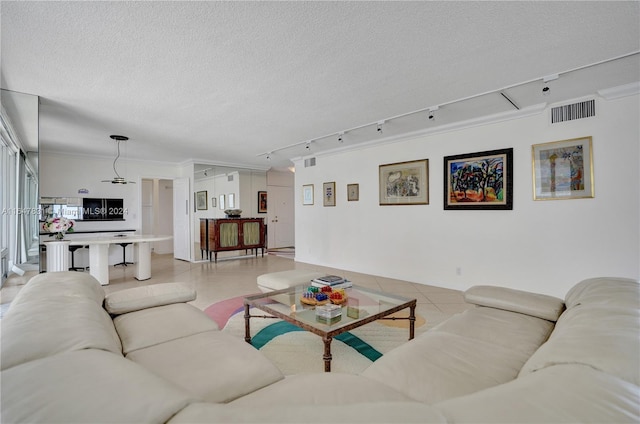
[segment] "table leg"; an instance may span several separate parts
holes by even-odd
[[[247,343],[251,344],[250,322],[250,306],[247,304],[245,304],[245,312],[244,316],[245,320],[245,340]]]
[[[415,327],[416,315],[415,317],[416,304],[412,304],[414,305],[410,306],[409,327],[410,334],[409,335],[409,340],[413,340],[415,333]]]
[[[323,339],[324,345],[324,354],[323,358],[324,362],[324,371],[327,372],[331,372],[331,362],[332,358],[331,351],[331,345],[332,339],[333,338],[329,337]]]
[[[90,274],[94,277],[103,285],[108,285],[109,283],[108,254],[109,244],[89,244]]]
[[[146,280],[151,278],[151,248],[149,242],[136,242],[137,257],[138,263],[137,262],[136,274],[135,278],[138,280]]]

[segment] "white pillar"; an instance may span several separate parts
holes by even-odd
[[[44,243],[46,247],[46,256],[47,272],[69,271],[69,241],[48,241]]]

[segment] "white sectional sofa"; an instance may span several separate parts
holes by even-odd
[[[425,423],[538,422],[640,422],[640,286],[637,281],[618,278],[587,279],[573,287],[562,300],[542,295],[489,286],[476,286],[465,292],[465,300],[478,306],[450,319],[381,357],[360,375],[332,373],[283,376],[271,362],[244,341],[222,333],[204,313],[187,303],[195,298],[194,291],[181,284],[161,284],[116,292],[106,297],[99,283],[86,273],[62,272],[37,275],[21,290],[1,322],[1,422],[6,423],[41,422],[88,423],[111,422],[141,423],[248,422],[421,422]]]

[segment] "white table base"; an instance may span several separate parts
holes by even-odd
[[[69,241],[49,241],[45,242],[46,250],[46,268],[47,272],[69,271]]]

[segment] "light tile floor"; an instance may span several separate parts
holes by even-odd
[[[152,254],[152,278],[145,281],[135,280],[135,264],[124,267],[109,267],[110,284],[103,287],[107,293],[132,287],[169,282],[183,282],[195,288],[198,294],[197,299],[191,304],[203,310],[213,303],[238,296],[259,293],[255,279],[261,274],[294,269],[310,270],[345,276],[356,284],[417,299],[417,313],[426,319],[427,325],[416,331],[419,333],[443,321],[452,315],[472,307],[464,302],[461,292],[453,290],[387,278],[296,262],[292,258],[266,254],[262,257],[246,256],[219,259],[217,263],[211,262],[202,262],[192,263],[173,259],[172,255],[162,255]],[[22,277],[15,275],[10,276],[0,291],[0,317],[20,289],[37,272],[28,272]]]

